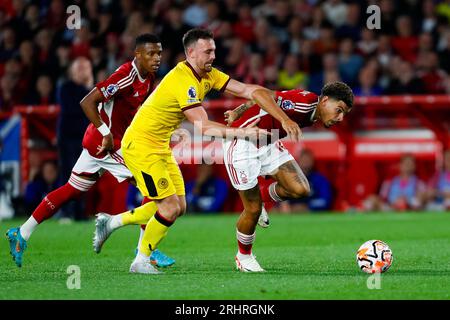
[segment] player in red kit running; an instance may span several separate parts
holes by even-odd
[[[66,184],[50,193],[45,197],[26,222],[20,227],[8,230],[7,235],[10,245],[10,252],[17,266],[21,267],[23,254],[32,233],[39,224],[53,216],[66,202],[79,197],[90,189],[102,175],[105,171],[109,171],[119,182],[126,180],[133,182],[133,176],[123,162],[120,141],[138,109],[152,91],[154,86],[155,76],[160,64],[162,49],[161,42],[157,36],[150,34],[144,34],[136,37],[135,54],[135,59],[122,65],[107,79],[97,84],[82,100],[80,104],[85,114],[91,122],[87,128],[82,142],[83,150],[72,170],[72,174]],[[158,252],[164,258],[171,259]]]
[[[237,189],[244,206],[244,210],[238,219],[237,227],[238,252],[235,258],[237,269],[246,272],[264,272],[252,253],[252,246],[255,239],[255,229],[261,214],[265,212],[263,203],[275,203],[288,199],[308,196],[310,189],[308,181],[297,163],[279,139],[286,137],[286,133],[281,126],[279,122],[264,111],[256,104],[249,102],[233,110],[225,112],[225,118],[230,126],[243,128],[256,123],[258,127],[271,132],[273,136],[268,136],[269,141],[254,141],[232,138],[223,140],[224,162],[233,187]],[[341,82],[334,82],[324,86],[320,96],[307,91],[298,89],[294,90],[272,92],[274,99],[283,111],[302,128],[310,126],[319,119],[326,128],[342,121],[353,105],[353,94],[351,88]],[[272,184],[261,187],[258,182],[258,176],[269,176],[275,180]]]

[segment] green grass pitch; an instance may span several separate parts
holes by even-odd
[[[237,215],[187,215],[179,219],[170,230],[160,249],[177,260],[176,264],[164,270],[165,274],[158,276],[129,274],[128,269],[133,257],[139,229],[134,226],[125,227],[115,232],[104,246],[102,253],[98,255],[93,252],[91,242],[95,221],[62,225],[54,220],[45,222],[34,234],[25,253],[23,268],[17,268],[10,257],[8,244],[5,238],[0,243],[0,299],[150,299],[154,300],[177,299],[274,299],[446,299],[450,299],[450,213],[413,213],[383,214],[349,214],[271,215],[271,226],[267,230],[258,227],[254,252],[266,272],[261,274],[249,274],[236,272],[233,258],[236,252],[235,227]],[[368,276],[359,270],[355,261],[355,253],[361,244],[370,238],[386,241],[393,251],[394,261],[390,270],[381,276],[381,288],[369,290],[367,286]],[[66,269],[72,264],[81,267],[80,290],[68,290],[66,283],[69,276]],[[0,222],[0,231],[4,235],[7,229],[18,225],[22,220]]]

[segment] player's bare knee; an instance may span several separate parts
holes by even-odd
[[[259,217],[260,214],[262,209],[262,202],[249,202],[244,206],[245,212],[250,215],[255,217]]]

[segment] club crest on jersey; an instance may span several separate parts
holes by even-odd
[[[283,110],[287,110],[294,109],[294,105],[292,101],[288,100],[285,100],[283,101],[281,106]]]
[[[158,181],[158,187],[161,189],[165,189],[169,186],[168,181],[166,178],[160,178]]]
[[[240,176],[242,183],[248,183],[248,179],[246,174],[245,171],[240,171]]]
[[[118,91],[119,87],[117,84],[111,84],[107,86],[105,90],[105,88],[102,88],[102,91],[105,97],[107,98],[113,95]]]
[[[188,96],[193,99],[196,98],[196,91],[194,87],[192,85],[188,90]]]

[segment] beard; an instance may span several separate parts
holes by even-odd
[[[204,65],[204,69],[207,73],[208,72],[212,71],[212,64],[210,63],[208,63]]]

